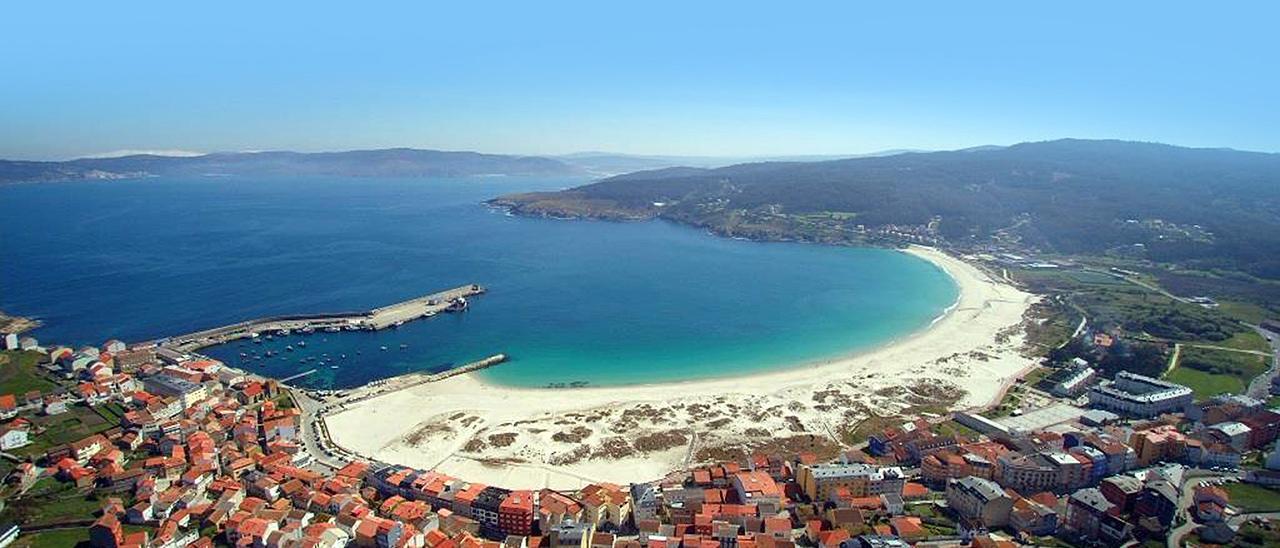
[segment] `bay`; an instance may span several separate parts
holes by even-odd
[[[521,218],[484,206],[484,200],[504,193],[565,188],[585,180],[492,177],[456,179],[241,178],[204,177],[0,186],[0,310],[45,321],[34,334],[47,344],[100,344],[107,339],[146,340],[273,314],[363,310],[467,283],[485,284],[490,293],[476,299],[471,309],[375,333],[321,333],[263,344],[235,343],[205,350],[207,354],[264,375],[281,377],[316,368],[298,384],[320,387],[346,387],[411,371],[440,370],[502,352],[513,360],[481,373],[489,382],[526,387],[575,382],[594,386],[667,382],[770,371],[866,350],[924,328],[956,299],[958,289],[945,273],[926,261],[892,250],[739,241],[664,222],[619,223]],[[281,355],[258,359],[270,347]]]

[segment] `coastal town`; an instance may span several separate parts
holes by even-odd
[[[32,337],[7,334],[0,370],[8,393],[0,394],[0,446],[4,459],[4,520],[0,545],[125,547],[238,546],[250,547],[576,547],[727,548],[1072,545],[1257,544],[1278,538],[1270,519],[1280,515],[1280,413],[1261,400],[1238,394],[1196,399],[1190,387],[1125,371],[1105,380],[1081,359],[1047,393],[1022,383],[1014,387],[1041,403],[1005,417],[958,411],[882,425],[859,443],[833,452],[793,448],[754,452],[738,458],[696,463],[641,483],[594,482],[577,489],[509,489],[482,474],[463,478],[364,457],[333,442],[323,421],[330,392],[305,390],[228,366],[214,359],[150,342],[130,345],[117,340],[80,348],[43,344]],[[1088,339],[1105,344],[1105,332]]]
[[[210,6],[181,2],[8,2],[0,42],[0,325],[0,548],[1280,548],[1280,75],[1280,2],[1071,4],[1038,2],[307,2],[232,2]]]

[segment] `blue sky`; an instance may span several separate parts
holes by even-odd
[[[84,2],[11,2],[0,8],[0,158],[54,159],[124,150],[331,150],[400,146],[536,154],[597,150],[652,154],[728,155],[839,154],[898,148],[938,149],[1067,137],[1116,138],[1280,151],[1280,72],[1279,3],[1082,2],[932,3],[891,2],[878,7],[856,3],[528,2],[431,5],[426,2],[217,2]]]

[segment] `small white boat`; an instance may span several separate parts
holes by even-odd
[[[381,346],[380,349],[382,351],[386,351],[388,348],[385,346]]]

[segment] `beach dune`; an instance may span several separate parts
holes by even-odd
[[[924,414],[988,405],[1034,363],[1021,353],[1023,316],[1036,297],[988,275],[970,264],[933,248],[915,247],[904,250],[945,270],[959,286],[957,302],[929,327],[904,338],[855,355],[751,376],[648,385],[567,389],[529,389],[490,385],[470,373],[410,388],[355,404],[325,418],[333,440],[353,452],[382,461],[445,472],[462,478],[506,487],[574,489],[595,481],[623,483],[652,480],[701,461],[728,458],[764,448],[832,452],[847,444],[856,425],[871,415]]]

